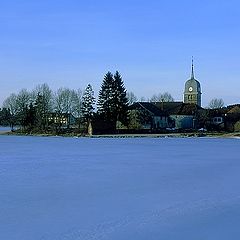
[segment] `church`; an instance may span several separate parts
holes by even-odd
[[[201,104],[201,86],[199,81],[195,79],[194,72],[194,65],[192,59],[191,74],[190,79],[185,82],[183,98],[183,101],[169,102],[159,101],[161,102],[137,102],[130,106],[129,109],[131,113],[132,118],[132,122],[134,122],[134,127],[138,126],[139,129],[152,130],[164,129],[168,128],[181,129],[195,129],[198,127],[198,123],[197,114],[202,111]]]
[[[200,107],[201,107],[201,87],[199,81],[196,80],[194,76],[194,70],[193,59],[192,61],[192,66],[191,77],[190,79],[186,81],[185,85],[184,96],[184,103],[196,104],[197,105]]]

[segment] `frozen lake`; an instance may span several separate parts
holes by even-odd
[[[152,138],[106,139],[71,138],[51,137],[28,137],[0,136],[0,239],[9,240],[180,240],[240,240],[240,139],[230,139],[190,138],[184,139],[171,138],[166,139]]]
[[[0,134],[2,132],[11,131],[11,128],[9,127],[0,126]]]

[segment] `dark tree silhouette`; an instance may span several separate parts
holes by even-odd
[[[99,93],[98,106],[98,112],[105,120],[111,122],[113,125],[115,129],[116,127],[116,122],[119,121],[123,123],[123,124],[127,124],[128,120],[128,100],[126,96],[126,90],[121,76],[118,71],[117,71],[114,76],[111,72],[108,72],[104,77],[104,79]]]

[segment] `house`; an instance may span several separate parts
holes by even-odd
[[[76,119],[72,114],[68,113],[49,113],[48,118],[48,123],[49,125],[54,124],[59,126],[63,128],[68,128],[76,124]]]
[[[176,130],[180,129],[184,130],[191,129],[195,129],[199,127],[198,114],[203,109],[196,104],[187,103],[179,102],[137,102],[129,107],[130,113],[131,125],[135,126],[135,128],[142,129],[158,129],[175,128]]]
[[[240,104],[234,104],[236,105],[232,105],[228,106],[225,115],[225,124],[226,130],[231,131],[240,131]]]
[[[214,109],[208,109],[208,113],[209,121],[207,128],[211,130],[215,130],[217,131],[221,130],[225,131],[232,131],[230,132],[236,131],[240,131],[240,104],[236,104],[234,105],[230,105],[226,107]]]
[[[224,117],[222,116],[216,116],[211,119],[212,124],[222,126],[224,123]]]
[[[198,128],[199,124],[198,119],[198,114],[202,109],[199,105],[190,103],[176,102],[157,102],[153,104],[163,111],[167,113],[172,123],[172,128],[179,129],[185,129],[183,130],[190,129],[194,129]]]
[[[136,102],[129,107],[130,117],[130,124],[129,128],[135,129],[152,130],[164,129],[168,127],[169,127],[169,121],[168,114],[160,109],[152,103],[148,102]]]

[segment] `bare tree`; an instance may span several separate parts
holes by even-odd
[[[22,89],[17,95],[13,94],[11,94],[9,98],[5,100],[4,106],[8,105],[10,110],[12,113],[12,119],[14,123],[16,123],[20,124],[23,128],[25,125],[27,114],[27,109],[31,102],[31,95],[26,89]],[[13,128],[13,125],[12,126]]]
[[[17,112],[18,109],[17,104],[17,95],[13,93],[11,95],[4,100],[3,104],[3,108],[9,109],[12,116],[14,116]]]
[[[79,129],[80,129],[83,116],[82,108],[83,106],[83,101],[82,99],[83,95],[83,91],[80,89],[76,90],[74,90],[73,93],[72,97],[73,105],[73,113],[72,111],[73,116],[77,118],[78,128]]]
[[[165,91],[162,95],[161,93],[161,101],[166,102],[173,102],[174,100],[174,99],[170,93],[166,92]]]
[[[156,95],[155,93],[150,99],[150,102],[160,102],[161,100],[161,94]]]
[[[55,111],[61,114],[64,113],[73,113],[74,111],[74,100],[76,96],[75,91],[68,88],[59,88],[55,94]]]
[[[23,126],[26,118],[27,110],[27,109],[31,102],[31,95],[26,89],[22,89],[16,96],[16,94],[12,94],[4,101],[3,106],[8,109],[10,110],[11,116],[11,123],[13,129],[13,125],[17,123]]]
[[[80,89],[76,90],[74,90],[72,98],[73,102],[73,111],[72,113],[75,117],[80,118],[82,117],[82,103],[83,91]]]
[[[25,108],[30,104],[31,100],[31,93],[26,90],[28,89],[22,89],[18,94],[16,100],[17,107],[17,111],[20,112],[24,111]]]
[[[150,102],[173,102],[174,100],[170,93],[166,92],[163,93],[155,94],[150,98]]]
[[[73,114],[75,109],[75,105],[74,104],[76,96],[75,91],[68,88],[59,88],[55,94],[54,99],[54,109],[57,115],[58,121],[56,127],[57,132],[60,128],[61,128],[63,115],[66,114]],[[68,127],[70,126],[68,121]],[[58,130],[57,129],[58,127]]]
[[[3,104],[3,108],[9,109],[11,115],[10,119],[10,123],[9,123],[12,130],[13,130],[15,123],[15,115],[16,115],[18,110],[17,101],[17,95],[13,93],[11,95],[4,100]]]
[[[59,89],[58,89],[54,95],[54,109],[57,113],[62,114],[64,111],[64,96],[63,91],[65,91],[61,88]]]
[[[146,97],[141,97],[140,100],[140,102],[145,102],[150,100],[145,98]]]
[[[133,92],[127,92],[126,97],[127,95],[128,103],[131,104],[132,104],[138,101],[137,97],[136,96]]]
[[[224,107],[224,102],[222,98],[217,99],[219,98],[215,98],[213,99],[209,102],[209,106],[207,106],[211,109],[216,109]]]

